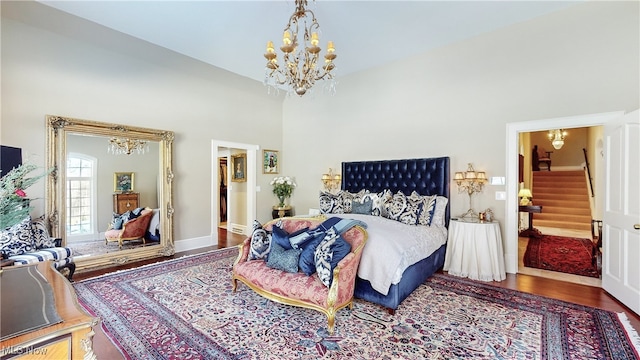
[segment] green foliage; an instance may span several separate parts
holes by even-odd
[[[39,175],[31,177],[27,177],[28,174],[38,168],[35,164],[24,164],[13,169],[5,175],[0,178],[0,229],[6,229],[18,223],[24,219],[29,215],[31,199],[28,198],[25,189],[34,184],[51,171],[47,171]]]

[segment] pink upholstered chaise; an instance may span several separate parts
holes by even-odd
[[[232,278],[234,292],[237,288],[237,281],[239,280],[261,296],[280,303],[307,308],[319,311],[325,314],[328,320],[328,333],[333,334],[334,329],[335,315],[337,311],[347,306],[352,309],[356,276],[363,248],[366,242],[367,234],[361,226],[356,226],[341,235],[351,246],[351,252],[339,262],[333,273],[333,280],[330,287],[325,286],[320,280],[317,273],[309,276],[302,272],[290,273],[268,267],[264,260],[248,260],[251,238],[247,238],[240,246],[238,258],[234,264]],[[327,218],[321,217],[314,218],[283,218],[283,229],[289,233],[308,227],[313,230]],[[263,228],[269,231],[273,225],[278,219],[265,224]]]

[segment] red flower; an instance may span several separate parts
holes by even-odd
[[[21,189],[16,189],[15,194],[19,196],[20,197],[24,197],[22,198],[26,197],[26,193]]]

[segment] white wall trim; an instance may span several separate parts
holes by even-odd
[[[212,236],[202,236],[202,237],[187,239],[183,239],[174,243],[176,244],[174,245],[176,253],[181,252],[188,251],[196,249],[210,246],[218,244],[213,242]],[[217,235],[215,240],[217,241]]]
[[[623,115],[625,111],[618,111],[614,112],[583,115],[567,117],[537,120],[507,124],[507,147],[506,151],[507,187],[507,200],[505,203],[505,234],[504,238],[505,250],[505,266],[507,273],[518,273],[518,199],[517,195],[518,191],[518,175],[519,133],[524,132],[532,132],[560,128],[566,129],[580,127],[601,126],[613,119],[617,118]]]

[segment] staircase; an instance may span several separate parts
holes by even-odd
[[[591,222],[592,218],[587,184],[584,171],[533,171],[532,192],[534,196],[533,203],[542,206],[542,213],[536,213],[533,219],[533,226],[581,230],[591,230]]]

